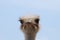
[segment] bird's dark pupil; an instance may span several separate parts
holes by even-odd
[[[19,20],[21,24],[23,24],[23,20]]]
[[[35,22],[38,23],[39,23],[39,19],[35,19]]]

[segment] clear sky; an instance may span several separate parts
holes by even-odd
[[[24,15],[28,14],[32,13],[30,14],[34,14],[37,15],[35,14],[39,15],[41,20],[40,21],[41,29],[38,33],[36,37],[36,40],[60,40],[60,1],[58,0],[0,0],[0,40],[24,40],[24,36],[21,30],[19,29],[20,25],[19,20],[18,22],[19,17]]]

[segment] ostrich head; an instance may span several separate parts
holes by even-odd
[[[35,36],[39,29],[39,16],[24,16],[22,17],[21,17],[19,21],[20,21],[21,25],[21,29],[24,33],[25,34],[26,40],[35,40]]]

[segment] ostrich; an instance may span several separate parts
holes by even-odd
[[[35,40],[37,32],[39,31],[39,16],[24,16],[20,18],[19,21],[21,23],[21,27],[20,27],[23,32],[25,36],[25,40]]]

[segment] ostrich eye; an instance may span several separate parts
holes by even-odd
[[[19,20],[21,24],[23,24],[23,20]]]
[[[35,21],[38,25],[39,22],[39,19],[35,19]]]

